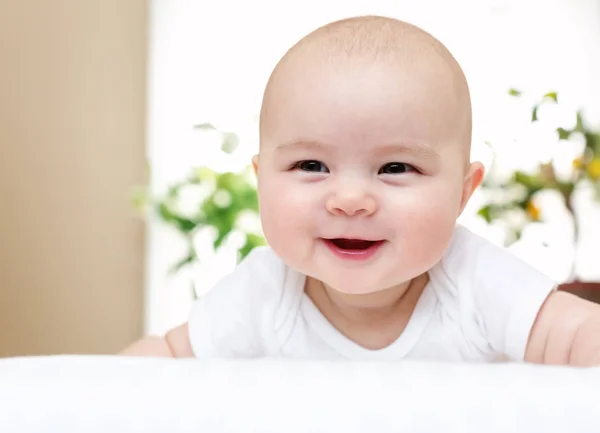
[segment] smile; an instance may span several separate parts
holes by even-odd
[[[325,244],[337,257],[348,260],[367,260],[373,256],[384,242],[383,240],[369,240],[340,238],[336,238],[334,239],[323,239]]]

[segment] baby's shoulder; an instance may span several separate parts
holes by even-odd
[[[465,347],[484,355],[503,355],[515,360],[523,359],[528,336],[538,312],[546,298],[555,288],[557,282],[519,257],[508,248],[494,243],[462,226],[457,226],[452,240],[443,258],[430,272],[431,286],[439,302],[439,308],[444,311],[445,323],[453,322],[457,335],[465,341]]]
[[[209,292],[215,296],[225,297],[235,293],[239,296],[245,297],[252,296],[262,297],[265,296],[278,296],[289,282],[291,270],[269,246],[259,246],[250,251],[247,256],[240,261],[233,271],[223,277]]]
[[[443,256],[436,266],[429,272],[432,277],[444,291],[449,291],[457,295],[462,294],[480,295],[488,292],[493,293],[497,296],[504,294],[508,295],[521,290],[526,292],[530,286],[541,286],[546,287],[556,283],[546,273],[541,271],[506,247],[495,243],[461,225],[457,225],[452,240]]]
[[[280,331],[287,322],[293,305],[294,295],[302,292],[302,276],[291,270],[275,253],[270,247],[256,247],[238,264],[236,268],[195,301],[188,322],[191,343],[195,356],[200,357],[223,356],[260,356],[277,351],[281,336]]]
[[[506,247],[496,244],[462,225],[457,225],[454,231],[451,241],[440,262],[445,271],[451,275],[466,273],[470,275],[475,271],[479,270],[483,272],[487,275],[491,275],[496,272],[504,272],[507,268],[511,268],[518,264],[520,268],[524,262],[514,254]],[[529,269],[526,265],[522,270]]]

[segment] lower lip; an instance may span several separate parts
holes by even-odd
[[[378,241],[376,242],[368,248],[363,250],[356,250],[342,249],[335,245],[332,241],[323,239],[323,241],[330,250],[338,257],[347,260],[361,261],[365,261],[373,257],[373,256],[379,249],[383,245],[383,241]]]

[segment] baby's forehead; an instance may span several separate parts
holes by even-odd
[[[366,124],[370,127],[385,130],[437,130],[449,120],[448,114],[463,109],[457,105],[456,88],[453,75],[442,65],[431,66],[426,64],[389,58],[382,58],[369,60],[352,58],[334,59],[319,61],[298,57],[296,63],[290,63],[280,70],[278,80],[272,83],[269,96],[265,99],[264,120],[271,124],[288,129],[305,124],[320,130],[328,125],[335,128],[350,129]]]
[[[269,91],[274,95],[286,93],[294,89],[300,92],[303,85],[306,90],[312,90],[327,86],[336,85],[342,81],[356,86],[367,85],[374,88],[378,86],[403,87],[407,93],[412,90],[414,95],[422,95],[428,92],[436,92],[438,96],[449,95],[464,91],[461,82],[461,77],[457,75],[451,66],[440,56],[412,52],[384,53],[377,55],[368,54],[363,56],[329,55],[314,54],[315,53],[300,53],[281,66],[276,77],[272,81]]]

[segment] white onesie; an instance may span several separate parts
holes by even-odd
[[[457,226],[450,245],[440,262],[429,272],[430,278],[405,329],[399,338],[388,347],[378,350],[365,349],[347,338],[328,322],[304,292],[305,277],[284,264],[269,247],[260,247],[253,250],[235,270],[194,303],[189,321],[189,334],[194,355],[201,359],[220,358],[275,357],[321,359],[381,360],[421,359],[426,360],[483,362],[503,358],[518,361],[523,360],[529,334],[540,307],[557,283],[519,259],[506,249],[495,245],[461,226]]]

